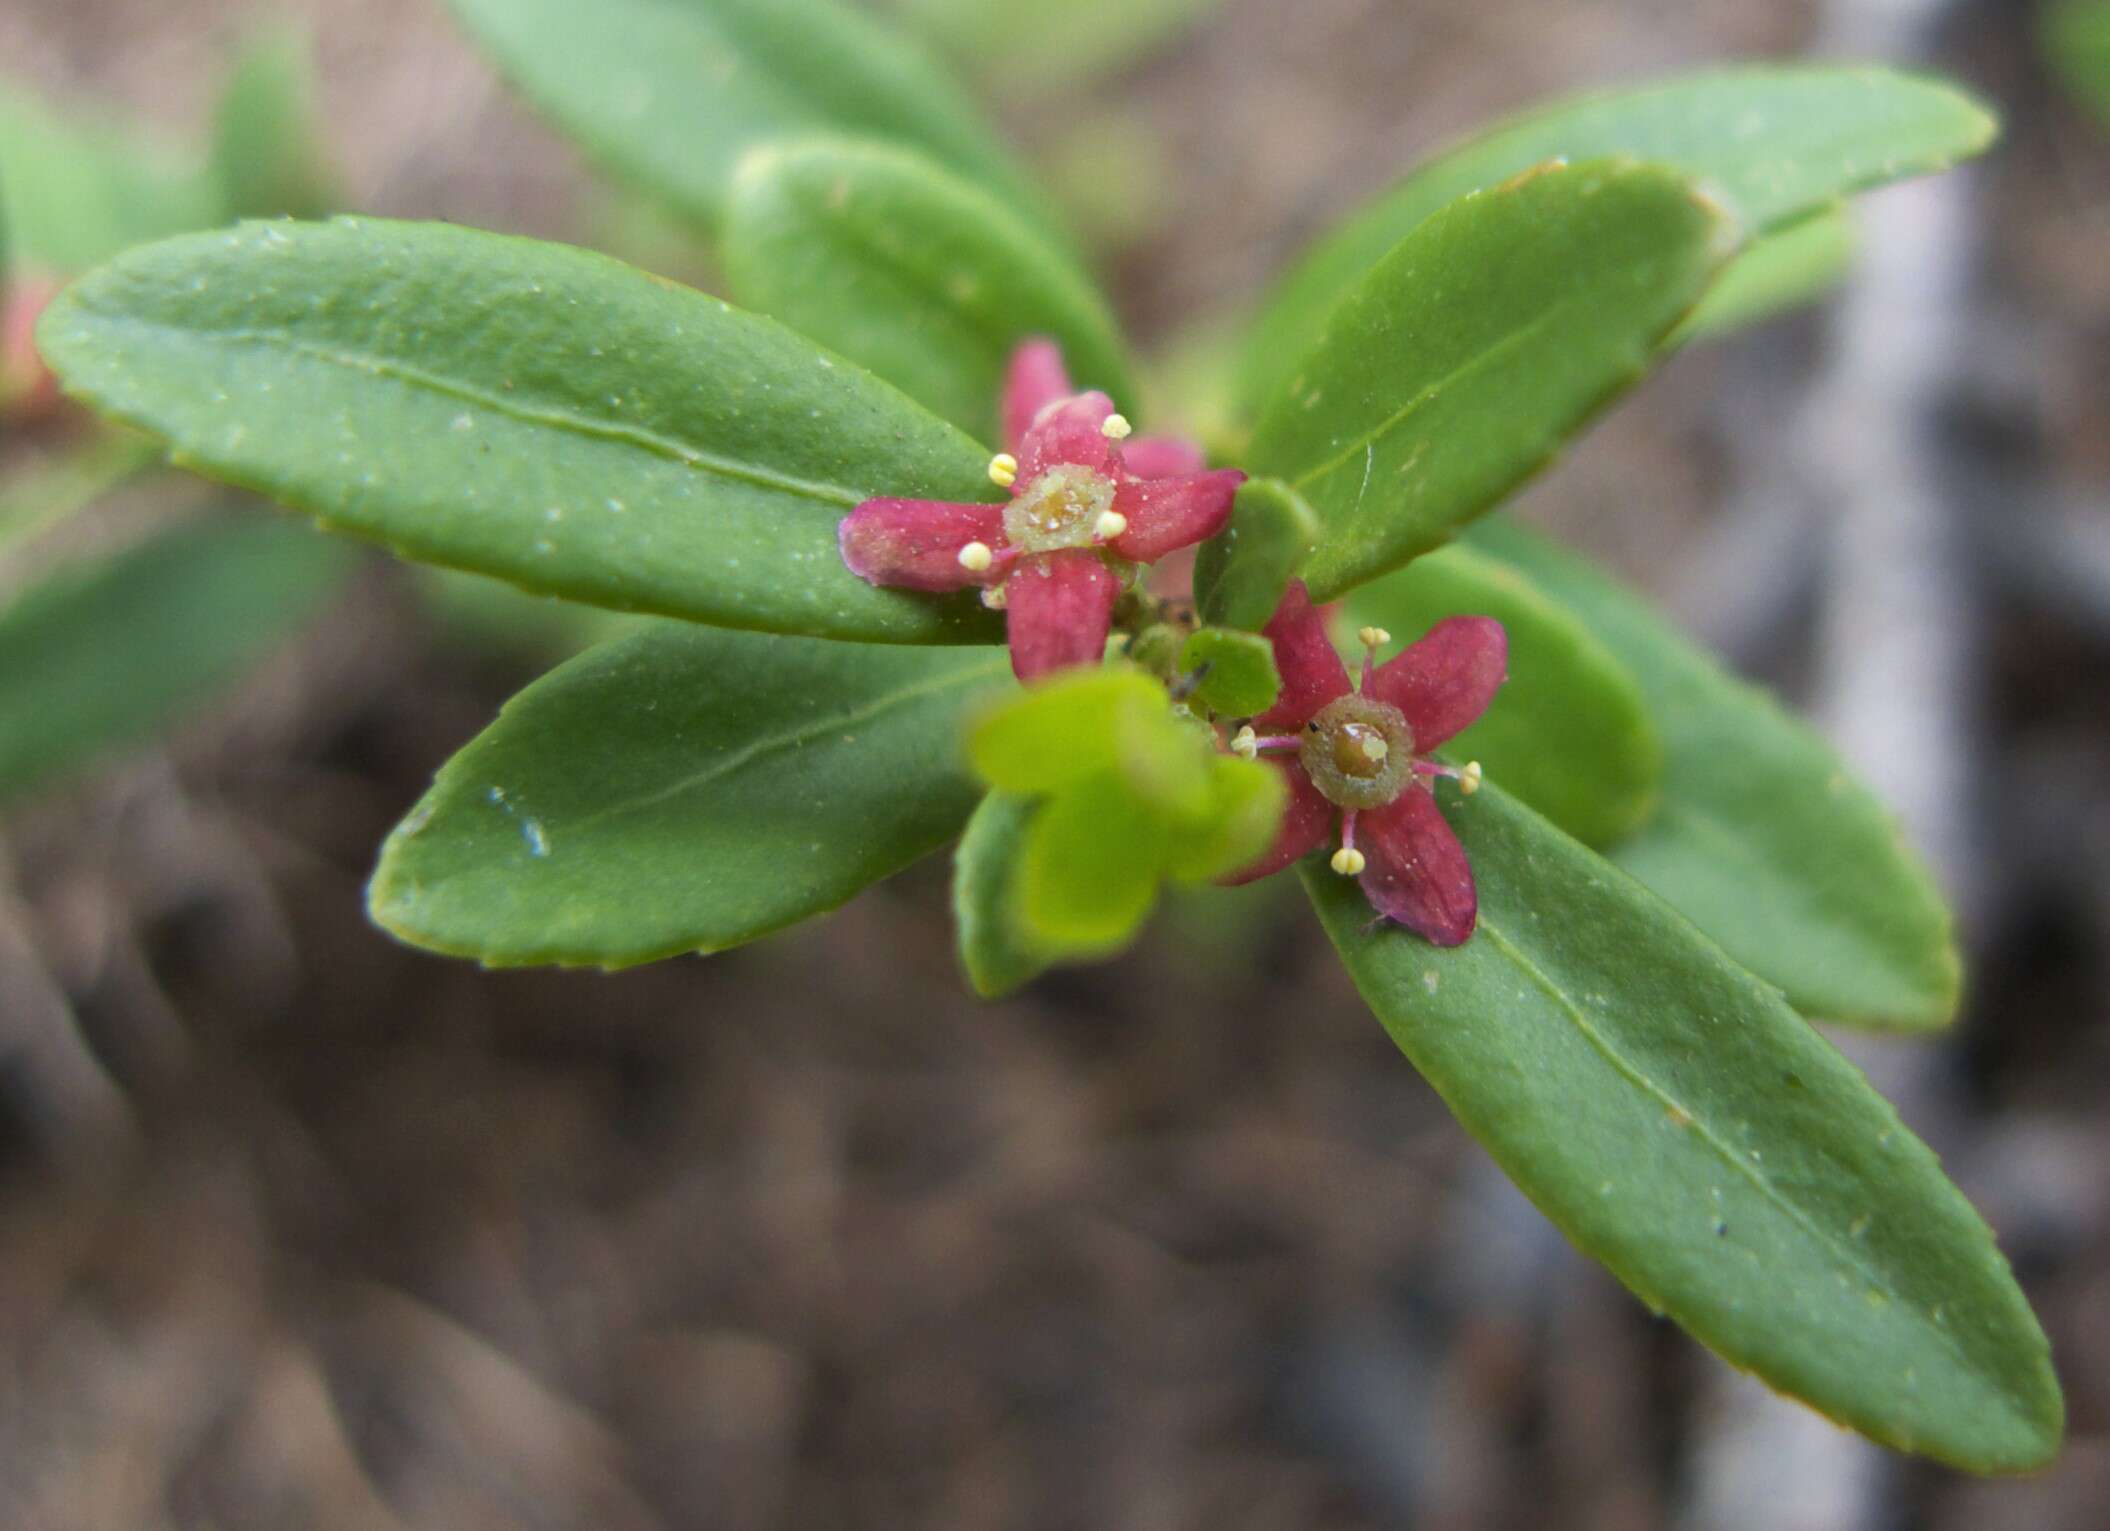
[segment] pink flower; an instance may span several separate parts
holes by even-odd
[[[48,422],[63,415],[65,403],[55,376],[49,371],[34,343],[34,327],[44,308],[60,289],[60,283],[47,277],[19,278],[7,287],[0,315],[0,416],[23,428]]]
[[[1468,795],[1480,785],[1477,761],[1460,770],[1425,756],[1480,717],[1506,676],[1506,632],[1493,618],[1462,616],[1446,619],[1383,666],[1374,666],[1374,650],[1391,640],[1382,629],[1362,629],[1366,651],[1359,687],[1354,685],[1302,583],[1293,582],[1264,631],[1272,643],[1283,684],[1276,705],[1233,739],[1233,750],[1248,757],[1268,754],[1287,779],[1291,798],[1275,844],[1264,857],[1229,880],[1242,883],[1273,873],[1307,855],[1329,838],[1338,811],[1341,843],[1331,862],[1335,872],[1354,876],[1380,914],[1447,948],[1467,941],[1477,921],[1477,894],[1464,850],[1439,810],[1432,788],[1437,777],[1453,777]]]
[[[872,584],[933,592],[979,586],[986,605],[1005,611],[1014,672],[1025,681],[1066,666],[1100,662],[1117,602],[1138,566],[1214,535],[1226,523],[1242,471],[1203,472],[1200,450],[1173,438],[1135,438],[1104,392],[1074,392],[1057,345],[1041,339],[1021,345],[1010,362],[1001,408],[1008,450],[991,461],[991,478],[1011,490],[1011,501],[1002,505],[882,498],[863,501],[840,525],[839,542],[845,565]]]

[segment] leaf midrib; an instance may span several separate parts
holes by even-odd
[[[994,659],[983,665],[949,672],[882,694],[857,709],[830,716],[779,734],[761,737],[684,778],[626,800],[610,803],[565,827],[567,834],[582,831],[611,818],[642,811],[713,783],[768,754],[802,745],[818,736],[871,721],[900,706],[955,686],[965,686],[991,678],[1008,668],[1008,661]]]
[[[524,424],[627,445],[677,463],[751,486],[850,509],[867,497],[860,491],[735,462],[641,427],[600,420],[555,407],[527,408],[519,398],[493,393],[392,358],[328,346],[282,331],[205,329],[126,315],[104,315],[105,322],[234,345],[277,347],[344,370],[378,376],[481,407]]]
[[[1478,927],[1480,937],[1489,941],[1551,998],[1593,1048],[1621,1075],[1686,1123],[1677,1130],[1694,1132],[1709,1148],[1815,1242],[1872,1285],[1902,1310],[1919,1315],[1919,1305],[1906,1299],[1888,1279],[1831,1238],[1748,1161],[1715,1135],[1701,1114],[1682,1104],[1650,1079],[1604,1036],[1575,1002],[1490,921],[1483,908]],[[1962,1349],[1952,1330],[1922,1321],[1918,1327],[1939,1337],[1942,1347],[1972,1375],[1984,1375],[1976,1360]]]

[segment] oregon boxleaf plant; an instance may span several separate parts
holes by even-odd
[[[1252,319],[1217,460],[1179,439],[1177,408],[1139,393],[1121,334],[1045,198],[946,80],[901,39],[827,0],[622,0],[589,16],[567,0],[454,0],[521,87],[612,167],[668,201],[714,242],[727,290],[711,297],[577,249],[448,226],[356,219],[252,224],[134,250],[70,286],[43,319],[39,343],[72,396],[165,442],[174,459],[400,553],[651,620],[532,683],[450,762],[380,852],[371,913],[402,940],[493,964],[623,965],[736,945],[818,914],[953,840],[963,964],[985,995],[1130,941],[1168,881],[1207,885],[1295,867],[1350,976],[1401,1048],[1543,1212],[1650,1304],[1736,1364],[1880,1442],[1983,1472],[2028,1469],[2055,1452],[2063,1412],[2045,1341],[1986,1228],[1924,1147],[1809,1020],[1927,1030],[1955,1011],[1959,968],[1943,904],[1889,818],[1816,737],[1599,574],[1518,527],[1479,521],[1668,350],[1814,289],[1836,268],[1842,197],[1982,149],[1993,124],[1956,90],[1878,70],[1736,69],[1549,108],[1438,154],[1316,246]]]

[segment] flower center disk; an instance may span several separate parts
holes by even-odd
[[[1083,467],[1058,465],[1044,473],[1004,507],[1005,536],[1013,547],[1030,554],[1093,546],[1098,519],[1113,508],[1117,488],[1110,478]]]
[[[1322,795],[1340,807],[1354,809],[1374,808],[1394,801],[1412,782],[1413,737],[1402,712],[1388,704],[1356,693],[1338,698],[1314,716],[1303,731],[1299,762]]]

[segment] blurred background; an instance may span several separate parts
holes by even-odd
[[[2003,112],[2005,141],[1979,165],[1865,201],[1856,271],[1826,305],[1680,356],[1529,493],[1522,510],[1608,561],[1817,718],[1902,812],[1960,906],[1972,993],[1957,1031],[1929,1045],[1847,1043],[1995,1225],[2053,1339],[2073,1426],[2062,1463],[2033,1481],[1983,1483],[1878,1452],[1734,1377],[1564,1246],[1471,1146],[1364,1011],[1289,888],[1182,901],[1120,962],[1052,975],[1001,1007],[973,1003],[953,971],[943,858],[870,892],[837,916],[733,953],[619,976],[488,972],[399,948],[365,923],[360,890],[377,845],[445,757],[581,633],[555,606],[498,601],[366,555],[290,572],[265,644],[141,742],[10,798],[0,824],[0,1516],[25,1531],[147,1527],[486,1528],[1700,1528],[2101,1531],[2110,1521],[2110,131],[2032,4],[1923,1],[1150,0],[1119,7],[901,0],[975,80],[1088,232],[1118,308],[1171,368],[1311,235],[1449,136],[1541,97],[1729,58],[1809,54],[1924,64],[1969,81]],[[222,83],[268,24],[316,89],[316,143],[298,146],[328,205],[590,242],[708,285],[692,243],[600,178],[509,95],[435,0],[10,0],[0,19],[0,102],[32,96],[76,122],[196,147],[211,138]],[[217,492],[122,461],[55,491],[65,422],[0,446],[1,599],[61,561],[118,558],[192,518]],[[101,595],[108,621],[140,615],[121,579]]]

